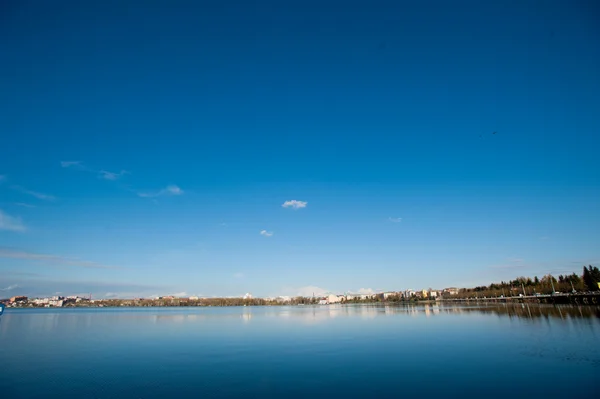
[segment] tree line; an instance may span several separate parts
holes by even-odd
[[[583,273],[580,275],[573,273],[569,275],[559,275],[557,278],[549,274],[539,278],[538,276],[530,277],[519,277],[513,280],[507,282],[493,283],[488,286],[481,286],[470,288],[464,288],[459,291],[458,295],[450,296],[455,298],[480,297],[518,296],[520,294],[526,295],[545,294],[551,294],[555,292],[572,292],[599,291],[600,275],[600,268],[589,265],[583,267]]]

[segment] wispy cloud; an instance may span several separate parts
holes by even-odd
[[[64,168],[69,168],[91,173],[96,174],[101,179],[111,181],[116,181],[131,173],[126,170],[122,170],[119,172],[113,172],[103,169],[100,170],[89,167],[80,161],[61,161],[61,166]],[[144,198],[153,198],[164,196],[176,196],[183,195],[184,191],[179,186],[171,184],[159,190],[153,191],[143,191],[129,187],[122,187],[130,192],[134,193],[138,196]]]
[[[357,293],[362,295],[366,295],[375,294],[375,291],[371,288],[360,288]]]
[[[145,198],[152,198],[162,196],[176,196],[183,195],[184,191],[176,185],[170,185],[156,192],[137,192],[138,196]]]
[[[81,162],[79,161],[61,161],[60,163],[62,168],[77,167],[81,167],[83,166]]]
[[[45,254],[40,254],[17,250],[9,248],[4,248],[0,247],[0,258],[21,259],[41,262],[53,265],[54,266],[63,266],[76,267],[100,269],[122,269],[121,267],[111,266],[101,264],[94,262],[61,256]]]
[[[6,182],[6,176],[4,175],[0,175],[0,183],[4,182],[5,180]]]
[[[261,230],[260,233],[260,235],[262,235],[266,237],[269,237],[273,236],[274,233],[273,232],[269,232],[266,230]]]
[[[99,177],[106,180],[110,180],[112,181],[117,180],[123,176],[129,173],[128,171],[122,170],[119,172],[110,172],[105,170],[101,170],[100,172],[99,170]]]
[[[0,288],[0,291],[10,291],[14,289],[19,288],[19,285],[17,284],[12,284],[14,285],[9,285],[9,286],[4,288]]]
[[[285,201],[282,205],[282,207],[287,208],[297,209],[306,208],[307,206],[307,202],[305,201],[291,200],[287,200],[289,201]]]
[[[39,199],[48,201],[52,201],[56,199],[57,198],[52,195],[46,194],[30,190],[27,189],[21,186],[16,185],[12,185],[11,188],[16,191],[32,196]]]
[[[99,178],[112,181],[117,180],[126,174],[129,174],[129,172],[125,170],[121,170],[120,172],[111,172],[103,169],[99,170],[94,169],[87,166],[80,161],[61,161],[61,166],[64,168],[68,168],[75,169],[81,171],[97,174]]]
[[[21,218],[11,216],[0,210],[0,230],[5,230],[9,231],[22,232],[26,230],[26,226],[22,222]]]
[[[244,274],[242,273],[235,273],[233,276],[234,278],[239,279],[244,277]]]
[[[397,218],[389,217],[388,220],[393,223],[400,223],[402,220],[402,218]]]
[[[30,208],[35,208],[36,206],[31,204],[19,202],[14,204],[21,207]]]

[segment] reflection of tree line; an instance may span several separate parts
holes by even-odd
[[[476,307],[444,307],[442,312],[449,314],[466,314],[470,313],[487,314],[492,314],[500,316],[504,316],[533,319],[538,318],[559,318],[563,319],[568,318],[576,319],[589,318],[600,318],[600,307],[594,306],[553,306],[535,305],[525,303],[521,304],[512,304]]]

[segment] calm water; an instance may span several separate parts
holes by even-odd
[[[339,397],[343,398],[400,397],[472,397],[481,395],[490,398],[525,397],[595,397],[600,379],[600,309],[588,307],[501,306],[455,307],[422,306],[416,307],[352,306],[228,308],[74,309],[7,310],[0,318],[0,398],[41,398],[64,397],[88,398],[241,397]]]

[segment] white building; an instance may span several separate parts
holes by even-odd
[[[246,293],[243,298],[244,299],[252,299],[252,295],[250,293]]]
[[[62,307],[63,305],[63,300],[49,300],[47,306],[58,307]]]
[[[331,294],[327,296],[327,300],[329,304],[336,303],[340,303],[344,297],[332,294]]]
[[[197,296],[191,296],[190,295],[189,300],[197,300],[200,298]]]

